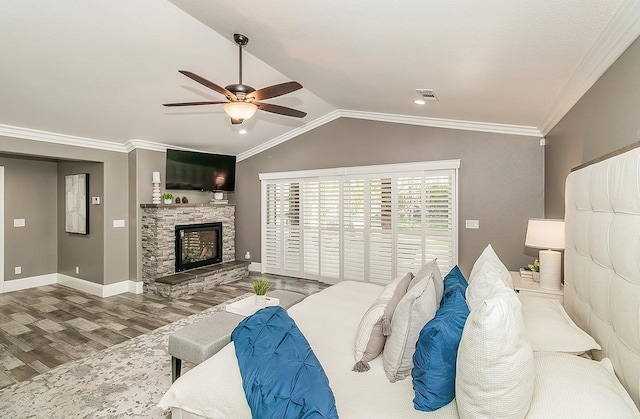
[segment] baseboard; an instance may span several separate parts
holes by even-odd
[[[128,292],[140,295],[143,291],[143,283],[139,282],[127,280],[112,284],[106,285],[97,284],[86,280],[57,273],[50,274],[28,277],[4,282],[2,290],[3,293],[38,287],[48,285],[59,284],[97,296],[102,297],[107,297]]]
[[[251,262],[248,268],[249,271],[252,272],[257,272],[261,273],[262,272],[261,263],[255,262]]]
[[[57,272],[52,274],[48,274],[29,277],[23,278],[7,281],[5,279],[3,286],[3,292],[9,292],[21,290],[43,286],[55,284],[57,283]]]

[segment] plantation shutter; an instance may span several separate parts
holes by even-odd
[[[358,280],[385,284],[408,271],[417,272],[424,263],[437,257],[440,268],[444,274],[457,263],[457,170],[460,163],[453,161],[330,169],[295,172],[261,174],[262,192],[262,272],[316,279],[331,283],[343,280]]]

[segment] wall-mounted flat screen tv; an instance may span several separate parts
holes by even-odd
[[[192,190],[211,191],[234,191],[235,185],[235,179],[236,157],[229,155],[212,154],[188,151],[168,149],[166,153],[166,189]]]

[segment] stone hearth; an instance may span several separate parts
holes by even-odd
[[[237,280],[248,275],[248,263],[235,261],[235,206],[214,204],[142,204],[142,229],[141,233],[142,245],[142,276],[144,291],[174,298],[196,293],[203,289],[208,289],[216,285]],[[222,222],[222,263],[176,273],[175,268],[175,226],[207,223]]]

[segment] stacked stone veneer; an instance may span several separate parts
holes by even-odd
[[[141,204],[142,215],[141,226],[142,256],[142,277],[145,291],[156,292],[155,280],[164,277],[175,274],[175,226],[218,222],[222,222],[222,262],[235,261],[235,205],[205,204],[173,204],[169,205],[147,204]]]

